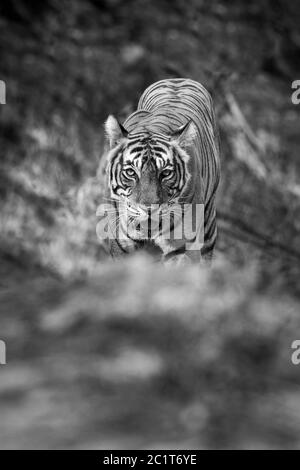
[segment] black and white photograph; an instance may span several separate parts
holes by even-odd
[[[0,450],[93,451],[98,465],[200,465],[202,450],[300,450],[300,3],[289,0],[46,0],[0,0]]]

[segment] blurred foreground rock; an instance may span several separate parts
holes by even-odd
[[[300,320],[298,306],[287,298],[279,298],[272,289],[262,297],[258,290],[255,268],[237,272],[228,262],[219,261],[211,271],[203,271],[193,267],[169,271],[143,257],[135,257],[120,264],[104,263],[101,275],[89,280],[66,282],[38,278],[26,281],[17,292],[8,288],[1,293],[0,333],[7,345],[7,365],[0,368],[0,448],[6,448],[207,448],[300,447],[300,371],[291,362],[291,342],[300,336]]]

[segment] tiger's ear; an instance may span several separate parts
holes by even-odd
[[[173,132],[172,137],[180,147],[184,148],[189,146],[193,144],[197,134],[197,128],[193,121],[189,120],[188,122]]]
[[[105,123],[105,132],[108,139],[109,140],[110,148],[112,148],[121,140],[119,139],[125,138],[128,136],[128,132],[118,121],[114,116],[111,115],[110,114]]]

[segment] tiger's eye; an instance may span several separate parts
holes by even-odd
[[[170,176],[172,174],[172,170],[168,169],[166,169],[162,171],[160,175],[161,175],[162,179],[163,178]]]
[[[125,169],[123,171],[126,177],[127,176],[132,177],[136,175],[135,171],[133,169],[129,168]]]

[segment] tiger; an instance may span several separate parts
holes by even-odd
[[[198,82],[187,78],[163,79],[149,86],[140,97],[137,109],[121,124],[113,115],[109,115],[105,123],[105,133],[107,141],[107,149],[101,163],[101,183],[104,190],[104,203],[98,214],[102,222],[106,221],[106,233],[105,242],[112,257],[117,258],[142,248],[158,253],[160,260],[174,264],[212,259],[217,236],[216,209],[216,195],[220,177],[220,151],[218,130],[211,96],[204,86]],[[184,208],[202,208],[202,217],[197,222],[199,227],[191,231],[192,237],[188,239],[184,234],[176,237],[172,236],[180,222],[185,216]],[[163,219],[168,217],[169,223],[166,237],[159,216]],[[156,229],[152,231],[141,223],[150,220],[151,229],[153,220],[156,220]],[[150,211],[153,206],[156,219]],[[194,224],[195,218],[194,214],[191,220]]]

